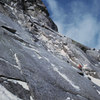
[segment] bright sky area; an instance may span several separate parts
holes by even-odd
[[[45,4],[48,9],[48,10],[50,14],[50,18],[51,17],[58,27],[60,33],[65,35],[66,36],[71,38],[85,45],[93,48],[97,48],[100,49],[100,0],[42,0]]]

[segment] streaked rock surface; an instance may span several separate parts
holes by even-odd
[[[54,23],[49,17],[49,14],[45,6],[41,0],[1,0],[0,3],[0,100],[100,100],[100,50],[91,49],[69,38],[64,36],[57,32],[58,31],[57,27]]]

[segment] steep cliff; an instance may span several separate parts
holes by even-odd
[[[41,0],[0,0],[0,100],[100,100],[100,50],[92,49],[81,44],[69,38],[59,34],[57,27],[51,19],[50,20],[49,14],[45,6]]]

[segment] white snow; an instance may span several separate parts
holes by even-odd
[[[40,57],[39,55],[38,59],[42,59],[41,55]]]
[[[78,71],[79,69],[73,66],[72,67],[72,68]]]
[[[24,82],[16,80],[11,79],[7,79],[7,80],[12,82],[16,84],[17,83],[21,85],[24,89],[29,90],[29,88],[26,82]]]
[[[72,65],[77,67],[78,65],[78,64],[68,57]]]
[[[20,70],[21,70],[21,65],[16,53],[15,52],[14,57],[16,62],[18,66],[17,68]]]
[[[11,6],[15,3],[11,2]]]
[[[59,44],[61,42],[59,40],[55,40],[55,43]]]
[[[31,47],[24,46],[27,44],[23,43],[21,44],[25,47],[23,48],[26,48],[33,51],[37,53],[39,53],[38,49],[37,51],[36,48],[33,48],[35,47],[30,44],[28,45]]]
[[[64,46],[67,50],[71,50],[67,47],[69,46]]]
[[[1,85],[0,86],[0,100],[23,100],[19,98],[10,92],[4,87]]]
[[[100,79],[95,78],[89,75],[87,76],[92,79],[90,80],[95,84],[99,86],[100,86]]]
[[[14,7],[14,12],[17,13],[17,9],[15,8]],[[16,4],[18,3],[14,3],[14,6],[18,5]]]
[[[39,60],[42,59],[41,55],[37,53],[37,56]]]
[[[67,97],[66,100],[71,100],[71,98],[69,97]]]
[[[19,19],[18,22],[19,24],[23,24],[22,23]]]
[[[100,91],[98,90],[96,90],[98,93],[100,96]]]
[[[15,9],[7,4],[5,4],[5,6],[10,8],[11,10]]]
[[[30,100],[35,100],[31,97],[33,96],[30,96]]]
[[[75,99],[71,99],[70,97],[67,97],[66,100],[73,100]]]
[[[21,85],[24,89],[29,90],[29,88],[26,82],[21,81],[12,79],[10,79],[2,77],[3,79],[7,79],[6,80],[14,83],[17,84],[17,83]],[[5,82],[6,82],[6,81],[5,80]]]
[[[48,38],[47,38],[43,35],[41,35],[40,39],[46,42],[47,40],[48,42]]]
[[[51,61],[47,58],[45,56],[44,59],[48,61],[49,62]]]
[[[14,65],[8,61],[2,58],[0,58],[0,60],[5,62],[13,66],[14,67],[19,69],[20,68],[16,65]]]
[[[64,50],[62,50],[60,51],[61,55],[66,56],[66,54]]]
[[[95,66],[98,66],[98,64],[95,64]]]
[[[29,90],[29,88],[26,82],[18,81],[16,81],[20,84],[20,86],[21,84],[24,89]]]
[[[67,76],[59,71],[58,68],[54,67],[53,66],[54,71],[55,71],[67,81],[76,89],[79,91],[80,90],[79,86],[76,86]]]
[[[23,42],[24,47],[35,52],[39,60],[42,59],[42,56],[41,56],[39,51],[37,50],[35,50],[37,49],[33,47],[35,46],[30,45],[29,44],[30,48],[25,46],[25,44]],[[34,57],[35,57],[35,55],[31,55]]]
[[[29,16],[34,20],[36,20],[36,18],[32,16]]]
[[[42,57],[40,56],[38,56],[38,59],[42,59]]]
[[[51,63],[51,66],[54,67],[55,67],[55,65]]]

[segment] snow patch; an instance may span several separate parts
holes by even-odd
[[[20,71],[22,75],[22,73],[20,61],[18,58],[16,53],[15,52],[14,57],[18,67],[17,67]]]
[[[24,47],[33,51],[37,53],[39,53],[39,51],[34,48],[35,47],[30,44],[28,45],[31,47],[27,47],[25,43],[23,43],[21,44],[25,46]]]
[[[98,64],[95,64],[95,66],[98,66]]]
[[[72,67],[72,68],[78,71],[79,69],[73,66]]]
[[[31,97],[33,96],[30,96],[30,100],[35,100]]]
[[[12,11],[14,8],[10,6],[5,3],[5,6],[10,8]]]
[[[40,56],[38,56],[38,59],[42,59],[42,57]]]
[[[43,58],[39,55],[41,54],[37,54],[37,56],[39,60]]]
[[[0,58],[0,60],[5,62],[9,64],[14,67],[19,69],[20,68],[16,65],[14,65],[8,61],[4,59]]]
[[[61,50],[60,54],[61,52],[61,55],[66,56],[66,52],[65,54],[64,50]]]
[[[45,56],[44,59],[48,61],[49,62],[51,61],[47,58]]]
[[[1,85],[0,86],[0,100],[23,100],[14,95],[10,92],[4,87]]]
[[[100,87],[100,79],[97,79],[89,75],[88,74],[89,79],[90,77],[92,82]]]
[[[38,59],[42,59],[41,55],[38,53],[41,53],[37,50],[31,45],[30,46],[29,44],[30,48],[25,46],[24,42],[23,44],[25,47],[26,48],[35,52],[38,58]],[[31,55],[34,57],[35,57],[35,55]]]
[[[71,100],[71,98],[69,97],[67,97],[66,100]]]
[[[19,19],[18,22],[19,24],[23,24],[22,23]]]
[[[70,50],[67,46],[63,46],[68,50]]]
[[[47,38],[43,35],[41,35],[40,39],[46,42],[47,40],[48,42],[48,38]]]
[[[3,76],[3,79],[7,79],[6,80],[11,82],[17,84],[17,83],[21,85],[24,89],[29,90],[29,88],[26,82],[21,81],[12,79],[4,78]],[[6,81],[5,80],[5,82],[6,82]]]
[[[24,89],[29,90],[29,88],[26,82],[18,81],[16,82],[19,83]]]
[[[36,18],[32,16],[29,16],[34,20],[36,20]]]
[[[7,80],[16,84],[17,84],[17,83],[21,85],[24,89],[29,90],[29,88],[26,82],[24,82],[16,80],[11,79],[7,79]]]
[[[96,90],[98,93],[100,96],[100,91],[98,90]]]
[[[51,66],[54,67],[55,67],[55,65],[51,63]]]
[[[20,70],[21,70],[21,65],[16,53],[15,52],[14,57],[16,62],[18,66],[17,68]]]
[[[55,67],[53,68],[54,70],[55,71],[66,80],[76,89],[79,91],[80,90],[79,86],[76,86],[66,75],[62,73]]]

